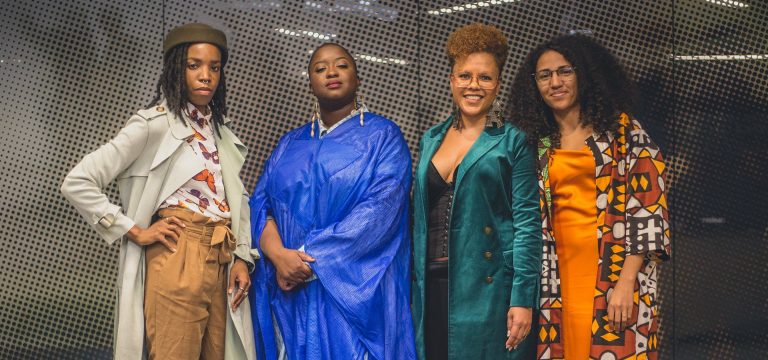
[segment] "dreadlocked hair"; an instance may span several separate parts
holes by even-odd
[[[190,44],[181,44],[168,51],[164,57],[163,70],[157,83],[155,96],[147,107],[152,107],[157,105],[164,99],[165,99],[170,112],[180,119],[183,119],[183,113],[187,106],[188,100],[188,90],[186,84],[187,52]],[[223,123],[224,117],[227,113],[226,100],[226,85],[224,67],[227,61],[227,54],[226,50],[219,48],[222,59],[219,84],[214,92],[214,96],[208,105],[212,114],[211,118],[215,132],[220,138],[219,128]],[[183,122],[186,127],[186,122]]]
[[[558,52],[574,67],[578,84],[577,98],[580,105],[580,124],[591,125],[596,132],[601,133],[608,131],[615,133],[619,126],[619,116],[623,113],[632,114],[634,92],[633,85],[621,64],[606,48],[591,38],[584,35],[577,34],[558,36],[532,50],[519,68],[513,81],[509,97],[506,119],[526,133],[530,143],[535,146],[540,138],[549,137],[558,143],[559,138],[559,127],[550,108],[545,104],[540,94],[533,74],[536,70],[536,65],[542,54],[550,50]]]

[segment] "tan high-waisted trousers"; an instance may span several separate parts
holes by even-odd
[[[230,228],[229,220],[215,222],[207,217],[186,209],[166,208],[158,212],[159,218],[176,217],[186,225],[176,245],[177,252],[172,252],[163,244],[155,243],[146,247],[146,267],[144,312],[147,341],[150,359],[223,359],[227,311],[227,265],[232,259],[231,253],[235,246],[235,240]]]

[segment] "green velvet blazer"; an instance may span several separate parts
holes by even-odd
[[[498,359],[535,358],[535,335],[533,331],[518,348],[510,353],[505,350],[507,313],[510,306],[537,308],[542,249],[541,218],[534,149],[526,144],[524,133],[506,122],[502,127],[489,127],[484,131],[464,157],[455,176],[455,186],[449,234],[449,353],[451,359]],[[420,142],[421,155],[416,170],[413,204],[414,222],[414,255],[413,312],[419,358],[424,359],[424,309],[430,305],[425,302],[425,273],[427,257],[428,204],[427,171],[431,160],[452,123],[452,117],[426,131]]]

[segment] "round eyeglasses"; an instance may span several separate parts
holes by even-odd
[[[497,86],[498,82],[495,78],[489,75],[482,75],[474,76],[468,73],[460,73],[458,74],[451,74],[451,77],[454,81],[456,86],[462,88],[467,88],[471,86],[473,79],[475,79],[477,84],[480,89],[488,90],[493,89]]]
[[[572,66],[562,66],[554,70],[544,69],[532,74],[533,77],[539,82],[548,82],[552,77],[552,75],[556,73],[560,78],[564,79],[568,79],[572,78],[575,73],[576,68]]]

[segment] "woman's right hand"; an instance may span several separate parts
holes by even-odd
[[[144,246],[153,244],[157,242],[161,243],[173,252],[177,252],[175,245],[182,233],[182,229],[186,227],[182,221],[175,217],[161,218],[145,230],[135,225],[126,234],[129,239],[140,246]]]
[[[296,250],[283,248],[275,252],[270,259],[273,263],[276,269],[276,275],[278,284],[283,291],[290,291],[298,285],[302,283],[307,279],[312,276],[312,269],[305,263],[316,261],[311,256],[303,252]]]

